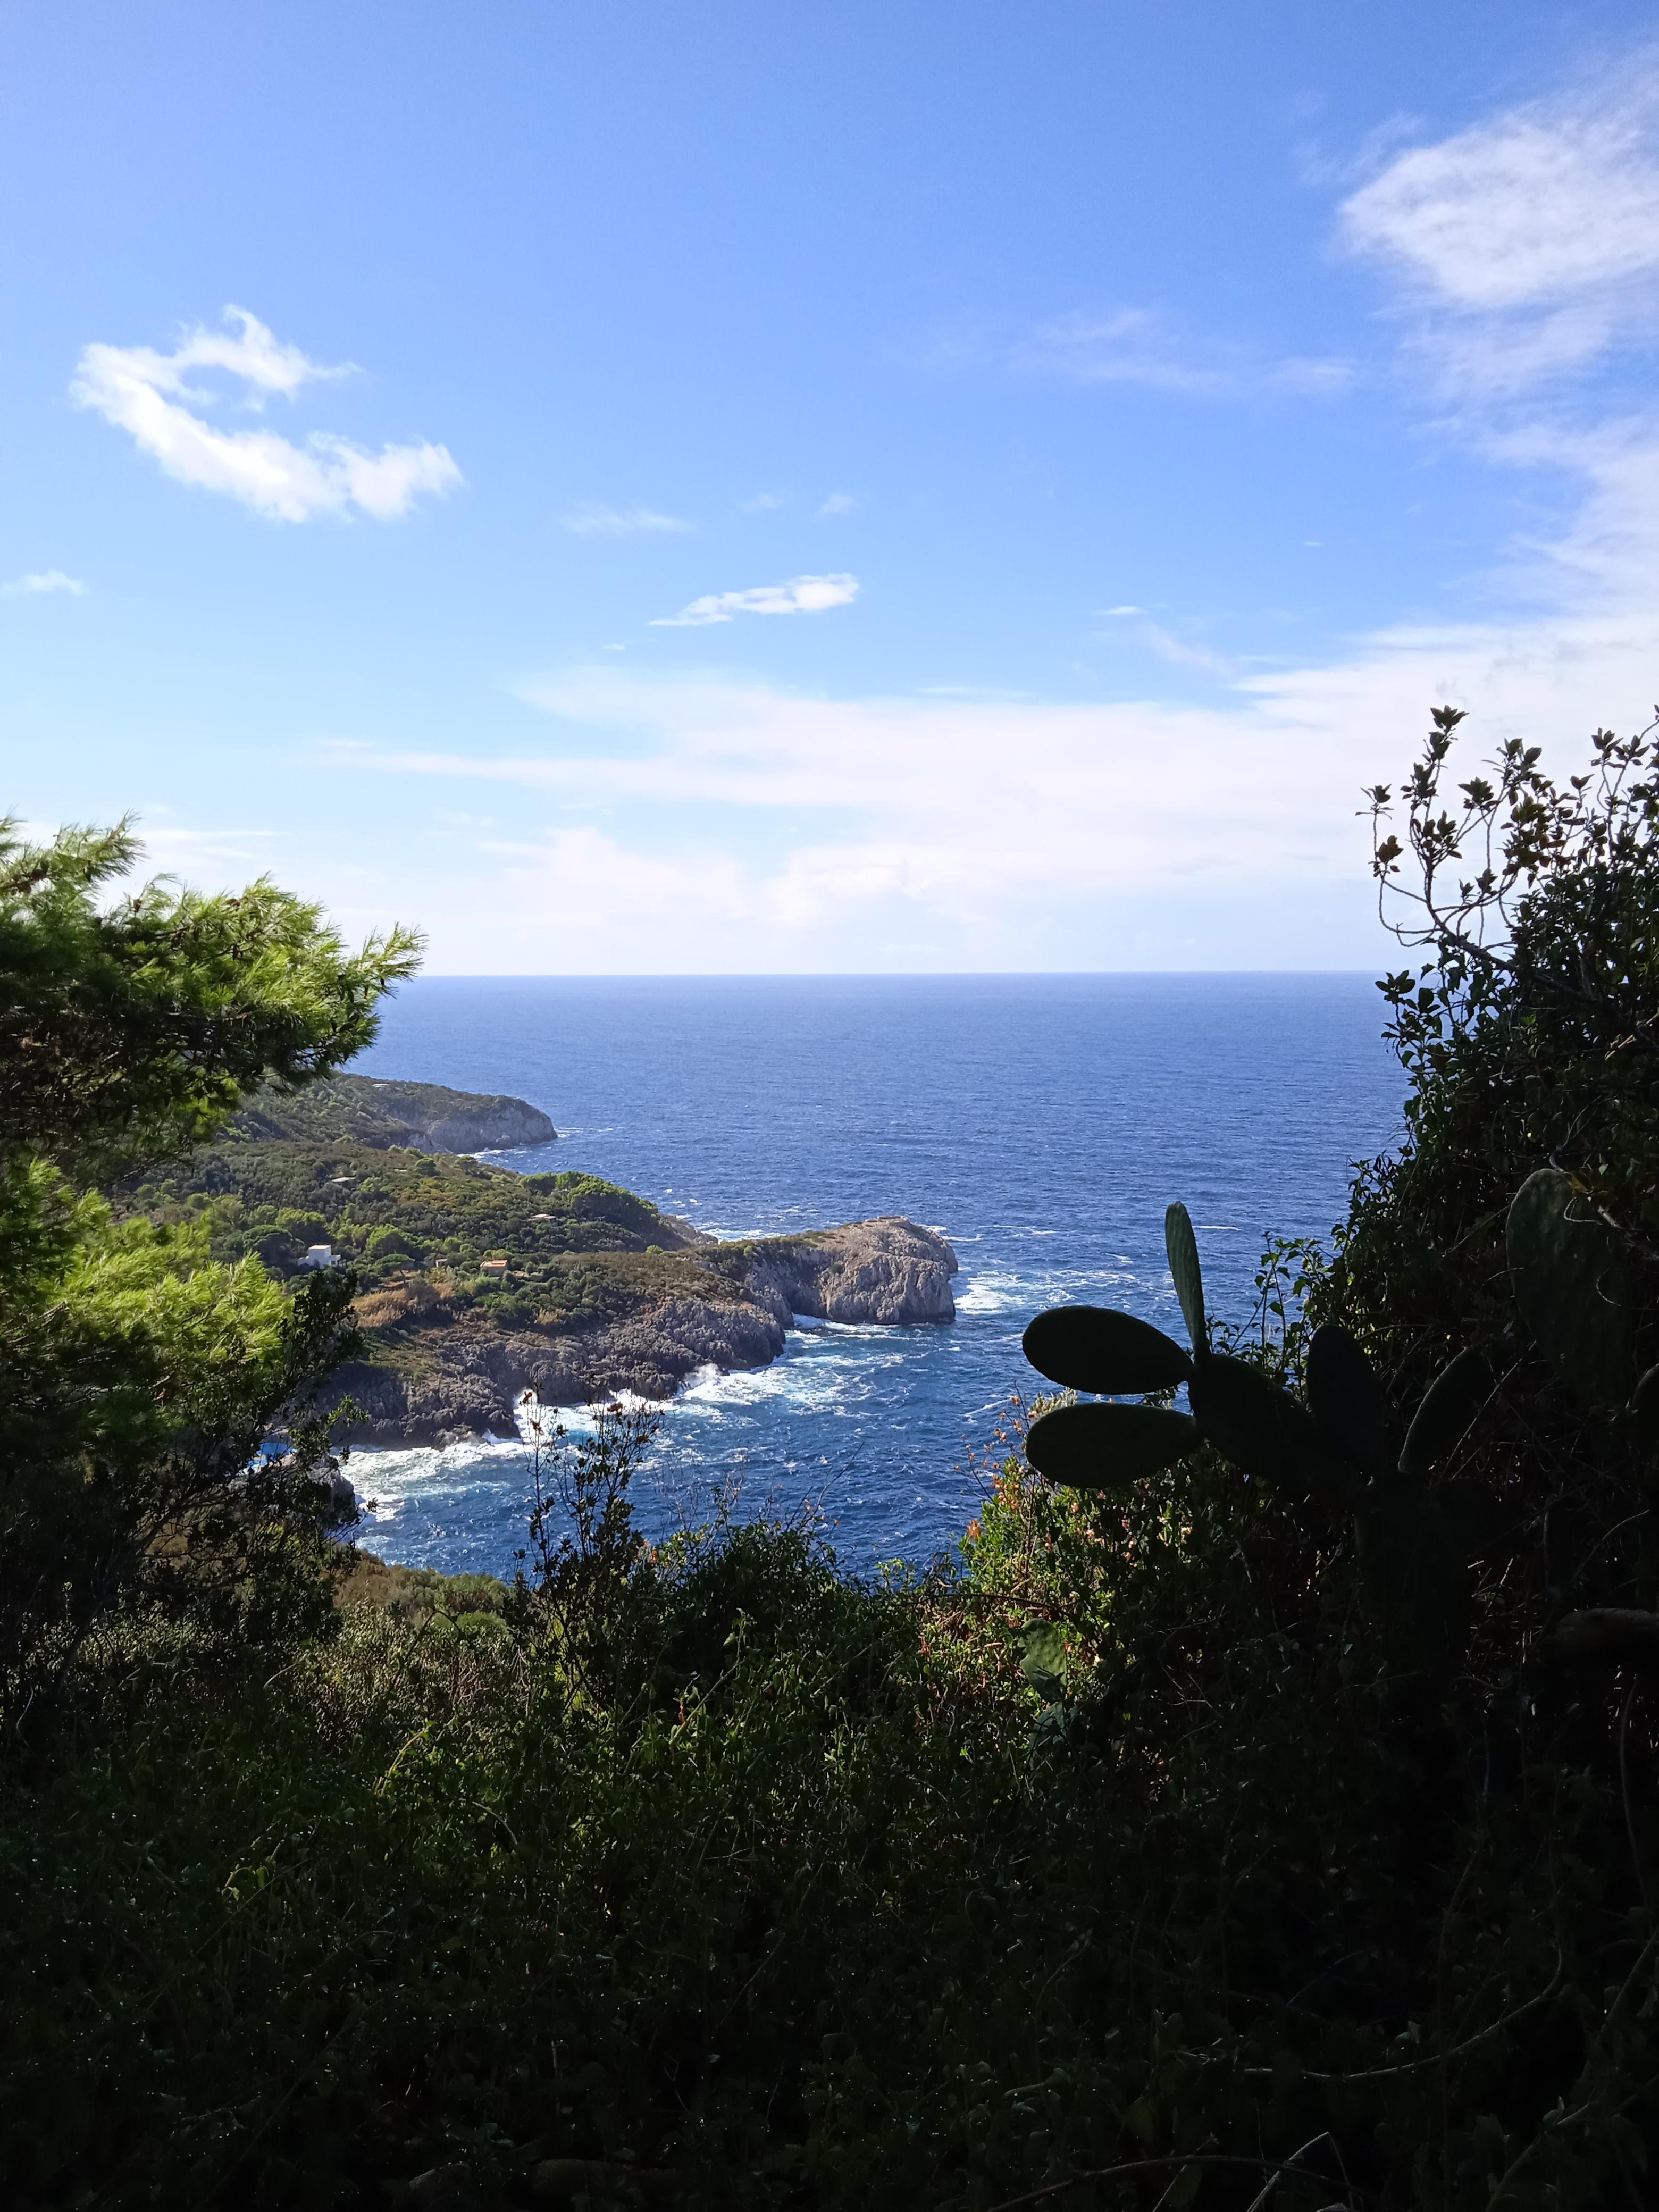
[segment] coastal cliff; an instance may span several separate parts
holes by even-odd
[[[509,1096],[465,1092],[439,1085],[342,1074],[290,1093],[268,1087],[232,1123],[232,1138],[313,1143],[349,1142],[371,1149],[404,1148],[430,1155],[534,1147],[553,1141],[558,1133],[548,1115],[522,1099]]]
[[[349,1432],[352,1442],[377,1444],[446,1443],[482,1432],[511,1436],[516,1404],[527,1390],[547,1405],[574,1405],[622,1390],[665,1401],[699,1368],[755,1369],[779,1357],[794,1315],[834,1322],[903,1324],[950,1322],[956,1312],[950,1285],[957,1261],[942,1236],[897,1216],[798,1236],[728,1244],[707,1242],[679,1255],[659,1254],[647,1271],[615,1266],[631,1278],[635,1295],[628,1310],[574,1328],[507,1327],[464,1319],[447,1328],[423,1330],[405,1357],[389,1345],[336,1376],[334,1392],[350,1398],[362,1417]]]

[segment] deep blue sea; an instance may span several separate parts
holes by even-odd
[[[1036,1386],[1018,1341],[1032,1313],[1066,1299],[1121,1305],[1182,1332],[1161,1242],[1165,1204],[1182,1198],[1196,1222],[1212,1309],[1242,1318],[1249,1310],[1263,1233],[1325,1235],[1343,1212],[1351,1164],[1398,1141],[1404,1082],[1379,1037],[1383,1006],[1369,977],[1340,974],[879,978],[419,979],[398,993],[361,1072],[521,1096],[546,1111],[561,1133],[551,1146],[489,1156],[516,1170],[579,1169],[611,1179],[726,1238],[792,1231],[899,1212],[945,1232],[961,1261],[954,1325],[907,1328],[804,1324],[766,1371],[696,1376],[669,1409],[636,1501],[650,1530],[703,1517],[714,1489],[740,1490],[738,1513],[817,1505],[842,1565],[857,1571],[896,1557],[920,1565],[958,1539],[981,1492],[975,1473],[1016,1392]],[[509,1571],[528,1507],[528,1463],[517,1440],[354,1457],[358,1491],[380,1501],[361,1539],[386,1559],[451,1571]]]

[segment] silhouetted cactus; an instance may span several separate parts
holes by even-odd
[[[1027,1438],[1028,1462],[1048,1480],[1082,1488],[1112,1487],[1144,1480],[1187,1456],[1204,1439],[1198,1421],[1181,1413],[1142,1405],[1089,1404],[1057,1408],[1035,1422]]]
[[[1352,1510],[1363,1589],[1395,1673],[1437,1681],[1455,1666],[1468,1638],[1468,1563],[1513,1547],[1514,1518],[1484,1485],[1454,1480],[1431,1491],[1424,1478],[1462,1441],[1493,1385],[1489,1355],[1479,1350],[1461,1353],[1431,1385],[1397,1454],[1390,1446],[1390,1411],[1380,1382],[1357,1341],[1336,1324],[1317,1328],[1310,1342],[1304,1404],[1249,1363],[1210,1348],[1197,1244],[1187,1208],[1176,1203],[1166,1212],[1166,1253],[1193,1346],[1190,1355],[1162,1332],[1127,1314],[1093,1307],[1054,1308],[1034,1319],[1023,1339],[1027,1358],[1052,1381],[1092,1394],[1163,1391],[1186,1382],[1191,1414],[1144,1405],[1094,1404],[1059,1407],[1038,1418],[1027,1434],[1028,1462],[1048,1480],[1100,1490],[1133,1485],[1178,1462],[1203,1441],[1249,1477],[1275,1486],[1296,1504]],[[1547,1221],[1541,1235],[1569,1253],[1576,1289],[1539,1291],[1538,1306],[1581,1365],[1589,1358],[1580,1312],[1589,1262]],[[1536,1284],[1549,1263],[1528,1261]],[[1589,1279],[1597,1296],[1605,1267]]]
[[[1142,1393],[1188,1386],[1191,1417],[1143,1407],[1107,1406],[1055,1409],[1034,1423],[1026,1441],[1029,1462],[1052,1479],[1095,1489],[1131,1485],[1174,1462],[1203,1439],[1254,1478],[1275,1484],[1297,1500],[1340,1504],[1355,1487],[1347,1468],[1322,1440],[1306,1407],[1249,1363],[1210,1349],[1197,1243],[1186,1207],[1176,1202],[1165,1212],[1165,1249],[1193,1345],[1192,1354],[1152,1325],[1116,1310],[1088,1307],[1054,1308],[1034,1318],[1023,1339],[1026,1357],[1049,1379],[1091,1395]]]

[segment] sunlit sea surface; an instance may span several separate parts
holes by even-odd
[[[955,1323],[928,1328],[799,1324],[779,1361],[761,1372],[697,1375],[669,1409],[635,1499],[651,1534],[706,1517],[717,1492],[736,1512],[817,1510],[844,1566],[860,1571],[890,1558],[921,1565],[961,1536],[1012,1394],[1036,1385],[1018,1341],[1032,1313],[1067,1299],[1121,1305],[1181,1333],[1161,1241],[1164,1205],[1182,1197],[1197,1224],[1212,1309],[1240,1318],[1249,1310],[1264,1232],[1325,1235],[1343,1211],[1351,1165],[1398,1141],[1404,1085],[1380,1037],[1382,1000],[1364,975],[1231,975],[757,979],[428,979],[401,990],[361,1072],[524,1097],[549,1114],[561,1135],[550,1146],[487,1156],[516,1170],[579,1169],[612,1179],[723,1237],[775,1234],[897,1212],[944,1231],[960,1260]],[[385,1559],[451,1571],[510,1572],[529,1504],[528,1457],[514,1437],[438,1449],[356,1453],[350,1469],[361,1494],[378,1502],[359,1539]]]

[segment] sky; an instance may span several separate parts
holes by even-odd
[[[1373,915],[1362,790],[1401,779],[1437,703],[1464,706],[1469,765],[1518,733],[1570,768],[1594,727],[1641,727],[1659,692],[1659,33],[1646,6],[1286,0],[841,0],[830,9],[644,0],[181,3],[167,0],[11,2],[0,27],[0,801],[33,831],[135,813],[152,866],[213,888],[264,874],[325,904],[352,935],[399,920],[425,931],[435,974],[1377,968],[1393,950]]]

